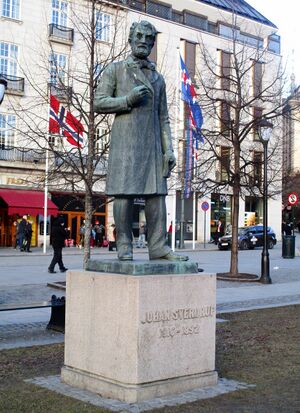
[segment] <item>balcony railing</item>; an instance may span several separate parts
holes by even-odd
[[[54,96],[60,101],[71,101],[72,97],[72,87],[64,86],[57,85],[52,83],[49,83],[50,94]]]
[[[0,161],[16,161],[33,163],[37,164],[38,163],[44,163],[45,161],[45,151],[44,151],[40,149],[27,149],[9,146],[0,145]]]
[[[62,26],[52,23],[50,24],[49,25],[49,37],[53,39],[54,38],[69,43],[73,43],[74,37],[74,29]]]
[[[16,92],[21,94],[25,93],[24,92],[25,79],[21,77],[13,76],[5,74],[0,74],[0,77],[5,78],[3,79],[7,80],[7,92]]]

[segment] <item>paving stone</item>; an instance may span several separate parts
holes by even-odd
[[[216,386],[195,390],[167,397],[159,398],[134,404],[127,404],[118,400],[103,398],[100,396],[89,391],[78,389],[60,382],[60,376],[56,376],[42,377],[37,377],[33,379],[27,379],[25,381],[73,398],[89,403],[93,405],[103,407],[119,413],[138,413],[166,406],[172,406],[184,404],[203,399],[215,397],[222,394],[242,389],[246,389],[255,386],[254,385],[221,378]]]

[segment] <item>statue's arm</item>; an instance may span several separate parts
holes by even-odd
[[[105,70],[102,75],[99,83],[96,90],[94,102],[94,111],[98,113],[116,113],[130,111],[131,107],[129,104],[126,96],[116,97],[114,96],[116,89],[117,79],[116,72],[116,68],[114,64],[110,64]]]
[[[167,162],[168,168],[167,167],[169,174],[165,174],[165,178],[169,176],[171,170],[175,167],[176,163],[176,159],[174,153],[172,143],[172,138],[169,119],[166,94],[166,88],[165,83],[163,80],[160,97],[159,114],[161,135],[162,151],[164,155],[164,160],[166,164]]]

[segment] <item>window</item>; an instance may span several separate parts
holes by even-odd
[[[171,6],[160,4],[150,0],[148,0],[146,3],[146,13],[148,13],[155,16],[161,17],[166,19],[170,19],[171,15]]]
[[[102,128],[97,128],[96,133],[96,137],[95,135],[96,141],[96,154],[99,154],[97,155],[105,157],[108,155],[109,145],[109,133],[108,129]]]
[[[262,65],[264,65],[260,62],[254,62],[253,67],[253,95],[254,97],[258,97],[261,95],[262,91]]]
[[[15,76],[17,75],[17,66],[18,50],[18,46],[13,44],[5,43],[1,42],[3,43],[0,43],[0,73],[4,75]]]
[[[96,39],[102,41],[107,42],[111,42],[111,36],[112,38],[111,31],[111,15],[98,11],[96,13]]]
[[[221,180],[222,182],[226,181],[225,182],[229,180],[230,162],[230,148],[228,147],[221,147],[220,154],[221,175]]]
[[[231,54],[227,52],[223,51],[221,51],[221,88],[224,90],[230,90],[230,86],[231,82],[230,83],[231,69]]]
[[[60,0],[52,0],[52,18],[51,22],[54,24],[59,25],[65,27],[67,26],[67,13],[68,5],[66,1]]]
[[[262,112],[263,112],[261,108],[255,107],[253,109],[253,118],[254,122],[255,122],[259,121],[262,117]],[[258,141],[260,140],[259,135],[259,126],[256,124],[254,124],[253,129],[253,140]]]
[[[231,121],[230,110],[230,106],[227,102],[223,101],[221,104],[220,123],[220,127],[221,133],[227,136],[230,134],[231,128]]]
[[[101,75],[103,69],[103,65],[102,64],[97,62],[94,66],[94,78],[97,82],[98,80]]]
[[[19,19],[20,15],[20,0],[2,0],[2,16],[9,18],[15,19]]]
[[[60,54],[52,53],[50,55],[49,62],[50,66],[49,71],[50,77],[49,82],[54,85],[64,84],[66,82],[67,62],[67,57],[68,56]]]
[[[197,29],[207,30],[207,17],[202,16],[189,13],[185,11],[184,14],[184,22],[189,26],[193,27]]]
[[[262,153],[260,152],[254,151],[253,156],[253,185],[260,187],[262,182]]]
[[[183,23],[183,13],[179,11],[173,10],[172,9],[172,13],[171,20],[177,23]]]
[[[270,36],[269,35],[268,44],[268,50],[275,53],[280,54],[280,36],[274,34]]]
[[[193,43],[186,41],[185,44],[185,63],[192,81],[194,81],[195,73],[195,69],[196,49],[196,45]]]
[[[8,147],[13,147],[15,142],[15,134],[16,120],[16,116],[14,115],[4,114],[0,114],[0,146],[3,150],[4,149]]]
[[[151,50],[151,52],[149,56],[148,57],[150,61],[155,63],[156,65],[157,61],[157,46],[158,42],[159,34],[157,34],[155,43],[154,44]]]

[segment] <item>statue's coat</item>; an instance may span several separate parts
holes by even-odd
[[[95,112],[100,113],[116,113],[112,128],[107,178],[106,185],[106,194],[111,196],[148,195],[166,195],[168,190],[165,175],[163,171],[163,154],[168,150],[172,150],[171,134],[168,116],[165,82],[162,76],[155,70],[147,70],[147,77],[144,73],[130,56],[126,61],[111,63],[103,73],[96,91],[95,102]],[[142,103],[131,109],[128,104],[126,97],[134,87],[142,85],[148,87],[150,94]]]

